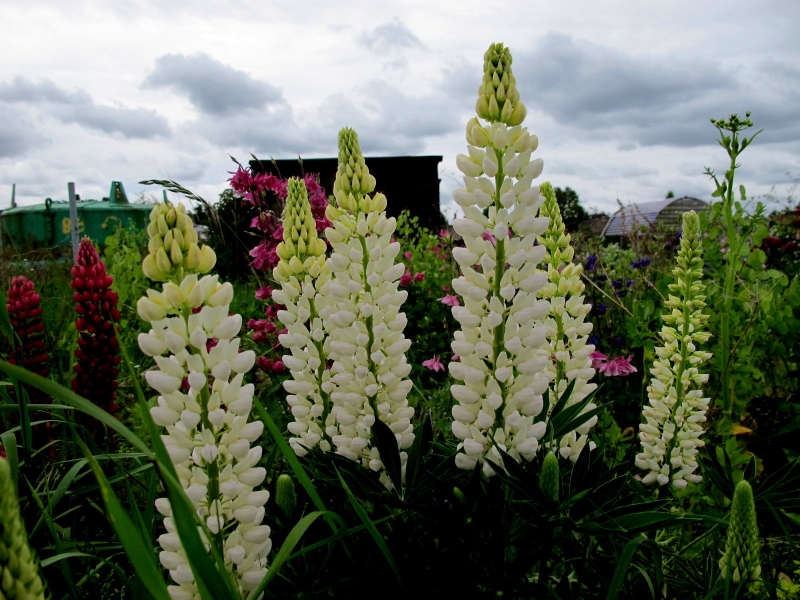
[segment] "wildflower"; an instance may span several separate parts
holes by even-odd
[[[742,480],[736,486],[732,505],[724,553],[719,562],[722,579],[730,579],[736,584],[743,580],[755,580],[759,579],[761,572],[759,553],[760,546],[752,488],[746,480]]]
[[[647,258],[641,258],[634,261],[630,263],[631,267],[635,269],[645,268],[645,267],[649,266],[651,261]]]
[[[592,271],[595,269],[596,265],[598,259],[596,255],[592,254],[587,257],[586,266],[586,270],[588,271]]]
[[[438,300],[448,306],[455,307],[460,306],[460,304],[457,296],[448,294]]]
[[[698,448],[705,446],[701,437],[709,398],[703,398],[702,385],[708,381],[708,375],[699,373],[699,367],[711,358],[711,354],[697,349],[697,344],[705,343],[711,335],[703,330],[708,317],[701,311],[705,306],[702,280],[702,246],[699,240],[699,219],[693,210],[683,215],[683,235],[677,257],[678,266],[672,271],[677,282],[670,285],[670,291],[679,295],[670,295],[666,305],[671,311],[663,315],[664,326],[660,334],[662,345],[656,348],[657,357],[651,370],[653,376],[647,390],[650,403],[643,408],[644,423],[640,424],[639,435],[643,451],[636,456],[635,464],[638,468],[649,471],[642,479],[645,484],[657,483],[662,486],[670,482],[677,489],[683,489],[689,484],[701,481],[701,476],[696,474]]]
[[[423,366],[434,371],[444,371],[445,369],[444,365],[439,360],[438,356],[434,355],[433,358],[426,360],[422,362],[422,366]]]
[[[397,289],[406,267],[394,261],[401,249],[399,243],[390,241],[396,227],[396,219],[386,217],[386,197],[379,193],[372,194],[376,183],[364,161],[355,131],[346,127],[339,132],[339,163],[334,186],[335,206],[328,206],[327,215],[333,226],[325,231],[334,251],[326,263],[334,274],[326,290],[332,302],[322,318],[329,330],[332,387],[331,396],[336,423],[325,428],[340,455],[360,462],[365,467],[381,473],[381,480],[388,488],[392,485],[383,468],[378,448],[373,445],[372,426],[378,418],[394,432],[400,452],[401,464],[405,464],[407,448],[413,443],[414,435],[411,420],[415,410],[408,405],[407,397],[412,385],[408,377],[412,366],[406,362],[405,353],[412,343],[402,335],[408,319],[400,310],[408,295],[406,291]]]
[[[287,400],[295,420],[287,427],[294,436],[289,441],[296,454],[302,456],[318,445],[323,451],[331,450],[330,439],[325,436],[324,429],[334,423],[330,394],[333,385],[330,381],[330,373],[324,367],[328,359],[328,350],[323,342],[324,327],[321,315],[331,308],[331,300],[319,290],[330,282],[330,272],[325,260],[327,245],[317,235],[304,181],[292,177],[288,183],[288,195],[283,217],[284,239],[276,249],[281,259],[274,271],[275,278],[281,283],[281,289],[273,291],[273,300],[285,306],[277,312],[277,318],[287,327],[287,333],[279,335],[280,344],[290,352],[271,364],[272,372],[279,374],[289,367],[290,377],[283,385],[288,393]]]
[[[544,260],[548,267],[546,284],[538,291],[538,297],[549,301],[549,310],[545,318],[546,333],[545,343],[538,351],[539,356],[546,359],[547,376],[549,380],[550,398],[560,398],[570,384],[574,382],[566,408],[581,402],[598,387],[590,381],[595,373],[590,356],[595,349],[587,340],[592,330],[592,323],[584,321],[592,306],[584,302],[583,292],[585,287],[581,279],[582,265],[572,262],[574,250],[570,243],[570,236],[566,231],[552,186],[547,181],[540,187],[545,200],[541,209],[541,214],[550,218],[548,228],[538,239],[545,251]],[[588,432],[597,422],[596,415],[562,438],[558,445],[561,457],[576,461],[587,441],[591,450],[595,444],[588,441]],[[582,411],[587,412],[597,407],[590,401]]]
[[[460,326],[450,347],[462,360],[450,362],[448,369],[458,383],[450,387],[457,404],[453,408],[452,432],[460,441],[455,459],[457,467],[470,471],[480,464],[485,475],[495,474],[488,460],[499,466],[503,463],[498,447],[518,461],[534,459],[547,425],[539,417],[548,380],[544,375],[547,359],[534,355],[545,337],[545,329],[535,323],[549,311],[550,302],[536,299],[536,293],[546,282],[546,275],[537,269],[546,248],[534,246],[536,235],[546,230],[548,219],[535,217],[543,200],[532,181],[542,173],[543,159],[530,160],[538,145],[538,138],[519,125],[525,115],[511,72],[511,56],[502,45],[492,45],[485,55],[484,76],[476,113],[490,123],[484,127],[476,117],[467,123],[468,154],[457,155],[457,165],[464,175],[464,187],[454,190],[454,199],[464,211],[464,218],[454,220],[453,227],[463,239],[466,247],[453,248],[453,257],[460,265],[461,275],[451,283],[464,304],[451,309]],[[501,108],[496,95],[507,98]]]
[[[111,414],[116,414],[116,394],[119,359],[119,345],[114,326],[121,316],[117,308],[118,295],[109,288],[114,281],[107,273],[92,242],[87,236],[81,240],[76,259],[76,264],[72,269],[73,299],[76,303],[78,340],[78,347],[75,351],[76,363],[73,368],[76,374],[71,384],[71,389]]]
[[[151,289],[137,303],[138,314],[152,326],[149,333],[138,335],[140,349],[155,360],[157,368],[145,373],[146,381],[158,394],[156,405],[149,411],[156,424],[166,429],[163,438],[181,483],[199,515],[224,549],[224,563],[243,596],[258,585],[267,572],[267,557],[271,549],[270,527],[262,524],[269,492],[255,490],[266,477],[265,468],[256,466],[262,455],[261,445],[250,446],[263,432],[263,422],[247,423],[253,401],[254,386],[243,381],[245,375],[254,365],[256,357],[253,351],[240,352],[238,335],[242,322],[240,314],[229,314],[234,291],[230,283],[220,284],[217,276],[190,274],[178,282],[169,281],[158,291]],[[175,527],[168,498],[158,498],[155,506],[164,517],[166,532],[159,537],[160,559],[175,584],[168,587],[172,598],[194,598],[199,592]],[[180,387],[187,378],[189,389],[183,392]]]
[[[271,298],[273,290],[270,286],[262,286],[255,292],[255,298],[259,300],[267,300]]]
[[[11,364],[19,365],[46,378],[50,371],[49,364],[49,357],[46,351],[44,325],[42,318],[41,298],[35,290],[34,283],[23,276],[13,278],[7,296],[7,308],[11,325],[20,342],[15,342],[15,351],[7,358]],[[37,389],[26,386],[31,402],[40,403],[48,401],[48,397]]]
[[[413,282],[413,278],[411,274],[412,273],[404,273],[401,277],[399,281],[399,285],[402,287],[408,287]]]
[[[608,356],[598,351],[594,351],[588,356],[591,360],[592,364],[592,368],[599,369],[601,365],[605,364],[608,360]]]
[[[39,566],[33,551],[29,545],[27,533],[20,512],[16,487],[12,479],[10,466],[5,458],[0,458],[0,598],[32,600],[44,600],[47,596],[44,584],[39,572]]]
[[[410,261],[411,259],[412,261],[412,256],[413,256],[411,252],[405,252],[404,255],[405,259]]]
[[[441,229],[439,233],[440,238],[449,239],[451,234],[450,233],[449,231],[445,229]]]
[[[607,304],[602,302],[595,305],[592,308],[593,312],[594,312],[601,315],[606,313],[609,308]],[[593,344],[596,345],[596,342]]]
[[[627,358],[618,357],[606,362],[604,362],[598,366],[595,366],[595,362],[593,358],[593,367],[597,369],[606,376],[625,376],[639,371],[632,364],[632,357],[628,356]]]
[[[414,275],[414,280],[418,282],[424,281],[425,277],[425,273],[421,272],[419,272]]]

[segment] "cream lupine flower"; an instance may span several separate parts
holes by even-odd
[[[563,394],[570,383],[575,383],[565,407],[571,406],[584,400],[598,385],[588,382],[595,374],[589,356],[596,348],[587,342],[593,324],[584,320],[592,306],[585,303],[583,293],[585,286],[581,279],[582,265],[573,263],[574,250],[570,242],[570,236],[566,231],[552,185],[546,182],[541,185],[541,192],[545,199],[539,214],[550,219],[547,230],[537,240],[546,250],[544,262],[547,266],[547,282],[538,293],[538,297],[549,300],[551,309],[543,321],[547,331],[544,343],[537,353],[546,358],[550,390],[551,406]],[[595,444],[588,441],[588,431],[598,422],[596,415],[578,428],[561,438],[558,450],[562,457],[575,462],[587,442],[592,450]],[[596,408],[596,404],[588,403],[583,412]]]
[[[547,282],[547,274],[536,267],[544,259],[545,247],[534,245],[536,237],[547,229],[548,219],[535,216],[543,200],[532,181],[542,173],[543,159],[530,160],[538,144],[538,138],[519,125],[510,127],[494,114],[491,102],[489,112],[482,111],[480,100],[477,113],[491,122],[483,127],[475,117],[467,125],[468,155],[458,155],[457,166],[464,174],[464,187],[454,191],[455,200],[463,209],[466,218],[454,220],[454,227],[464,240],[466,248],[454,248],[453,255],[461,267],[462,275],[453,281],[453,288],[463,299],[463,306],[454,307],[452,313],[461,326],[451,347],[461,358],[449,365],[451,376],[462,382],[450,387],[457,404],[453,409],[453,433],[461,440],[455,462],[461,469],[472,469],[480,463],[486,475],[495,473],[485,458],[502,465],[502,459],[494,443],[517,460],[534,458],[546,429],[543,418],[543,394],[549,386],[548,358],[536,354],[546,335],[546,328],[538,321],[550,312],[550,302],[537,299],[537,294]],[[510,54],[502,45],[493,44],[485,56],[485,77],[479,93],[486,94],[487,81],[494,81],[498,73],[504,74],[509,86],[503,86],[502,94],[516,100],[512,114],[524,114],[510,69]],[[508,112],[509,103],[501,107],[501,116]]]
[[[711,358],[711,354],[697,349],[697,344],[705,343],[711,335],[703,329],[708,318],[702,311],[705,306],[702,280],[702,248],[699,238],[699,219],[693,210],[683,215],[683,233],[677,259],[678,266],[672,271],[676,282],[670,285],[671,293],[666,304],[670,311],[662,317],[665,324],[659,334],[664,344],[656,349],[657,358],[651,370],[653,376],[648,390],[649,404],[643,408],[644,423],[640,424],[639,435],[643,451],[636,456],[636,467],[650,471],[641,479],[645,483],[671,484],[677,489],[683,489],[690,483],[697,483],[703,478],[696,474],[698,448],[705,444],[701,438],[709,398],[703,398],[702,385],[708,381],[708,375],[700,373],[698,367]]]
[[[166,429],[163,439],[185,492],[214,537],[213,542],[222,544],[226,566],[243,595],[257,586],[266,574],[266,559],[271,549],[270,528],[262,523],[269,492],[255,489],[266,477],[265,468],[256,466],[262,455],[261,446],[250,447],[263,433],[263,422],[247,423],[253,401],[254,385],[243,383],[244,375],[255,365],[254,351],[239,351],[242,316],[228,314],[234,291],[230,283],[219,284],[217,276],[199,277],[193,274],[185,277],[179,285],[171,281],[164,284],[161,292],[150,289],[137,305],[139,315],[151,324],[150,333],[138,335],[139,346],[145,354],[153,357],[158,368],[144,373],[148,383],[158,394],[157,404],[150,412],[155,422]],[[163,516],[167,532],[159,537],[161,562],[177,585],[168,586],[174,600],[196,600],[200,595],[172,518],[169,501],[165,498],[156,500],[156,507]],[[190,384],[187,392],[180,390],[185,377]],[[209,340],[216,340],[209,350]]]
[[[375,180],[366,167],[355,130],[345,128],[339,132],[339,165],[334,186],[336,206],[330,205],[326,213],[333,226],[325,231],[334,251],[327,262],[333,274],[332,279],[319,289],[330,298],[330,303],[319,311],[329,333],[332,390],[331,396],[336,425],[327,425],[326,432],[336,447],[336,452],[354,460],[375,471],[381,471],[382,465],[378,449],[372,443],[372,427],[377,417],[394,431],[400,450],[410,448],[414,438],[411,422],[414,412],[406,400],[413,383],[407,378],[411,370],[405,356],[411,342],[404,337],[403,330],[407,321],[400,309],[408,293],[398,289],[398,281],[404,271],[403,263],[394,264],[400,249],[399,243],[390,241],[397,222],[385,215],[386,199],[382,194],[368,195],[374,190]],[[387,486],[391,485],[385,472],[380,476]],[[406,453],[401,451],[401,463],[405,465]]]
[[[287,327],[287,333],[279,335],[280,343],[292,353],[283,357],[283,362],[290,369],[291,379],[284,381],[284,387],[289,393],[287,400],[295,420],[287,426],[293,436],[289,441],[296,454],[302,456],[317,445],[324,451],[331,451],[331,444],[324,427],[336,425],[331,409],[330,393],[334,387],[326,366],[328,351],[324,325],[319,311],[329,304],[329,298],[319,293],[319,289],[330,280],[330,270],[325,261],[326,243],[318,238],[304,182],[293,177],[288,183],[288,192],[283,222],[284,240],[276,249],[281,260],[273,272],[282,289],[273,292],[273,300],[286,306],[286,310],[278,312],[278,319]]]

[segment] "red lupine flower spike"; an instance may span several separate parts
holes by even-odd
[[[17,277],[12,279],[11,284],[7,297],[7,308],[11,324],[19,339],[19,343],[16,347],[13,355],[8,357],[10,363],[22,366],[26,369],[45,377],[49,374],[49,358],[46,351],[44,327],[42,320],[41,298],[35,291],[33,282],[24,277]],[[45,394],[34,388],[27,388],[31,402],[38,403],[49,401]]]
[[[78,332],[78,348],[74,351],[77,361],[74,367],[75,375],[71,385],[72,389],[112,415],[116,413],[116,397],[119,356],[119,346],[114,325],[121,317],[117,308],[118,296],[110,287],[113,282],[90,239],[85,237],[81,240],[76,259],[76,264],[72,269],[73,280],[71,284],[77,313],[76,328]],[[84,424],[92,429],[97,429],[100,424],[93,420]]]

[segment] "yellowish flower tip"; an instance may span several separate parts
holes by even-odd
[[[45,600],[45,587],[40,575],[36,558],[28,543],[27,534],[20,513],[17,497],[17,491],[11,476],[11,469],[6,459],[0,458],[0,598],[21,598],[33,600]]]
[[[149,253],[143,261],[143,271],[148,278],[157,281],[166,281],[192,273],[205,273],[211,270],[217,261],[213,249],[207,246],[199,247],[197,233],[184,205],[159,202],[153,208],[147,230],[150,239],[148,245]]]
[[[540,209],[540,216],[550,218],[548,227],[543,236],[539,236],[538,241],[548,249],[545,261],[557,268],[563,263],[571,262],[574,254],[574,250],[571,245],[571,236],[567,233],[553,187],[550,182],[545,182],[540,185],[540,193],[545,199]]]
[[[293,275],[298,275],[302,273],[317,273],[324,261],[326,250],[326,243],[317,236],[316,223],[313,217],[304,181],[297,178],[292,178],[288,180],[287,197],[283,218],[283,241],[275,248],[280,260],[273,273],[276,279],[281,282],[286,281]]]
[[[761,573],[759,554],[760,545],[753,494],[751,486],[745,479],[736,485],[730,516],[725,549],[719,563],[722,579],[731,579],[734,583],[738,583],[742,580],[758,580]]]
[[[520,97],[511,68],[512,59],[509,49],[500,43],[491,44],[484,56],[484,76],[478,92],[479,96],[475,107],[478,115],[482,118],[492,123],[499,122],[512,126],[520,125],[524,121],[526,114],[526,107],[520,102]]]
[[[361,208],[360,201],[365,195],[374,191],[376,182],[374,177],[370,174],[363,157],[356,131],[346,127],[339,131],[338,144],[339,149],[337,174],[334,184],[334,196],[338,207],[355,213]]]

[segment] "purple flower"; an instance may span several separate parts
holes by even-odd
[[[597,256],[593,254],[590,254],[586,261],[586,269],[587,271],[591,271],[595,269],[597,261]]]

